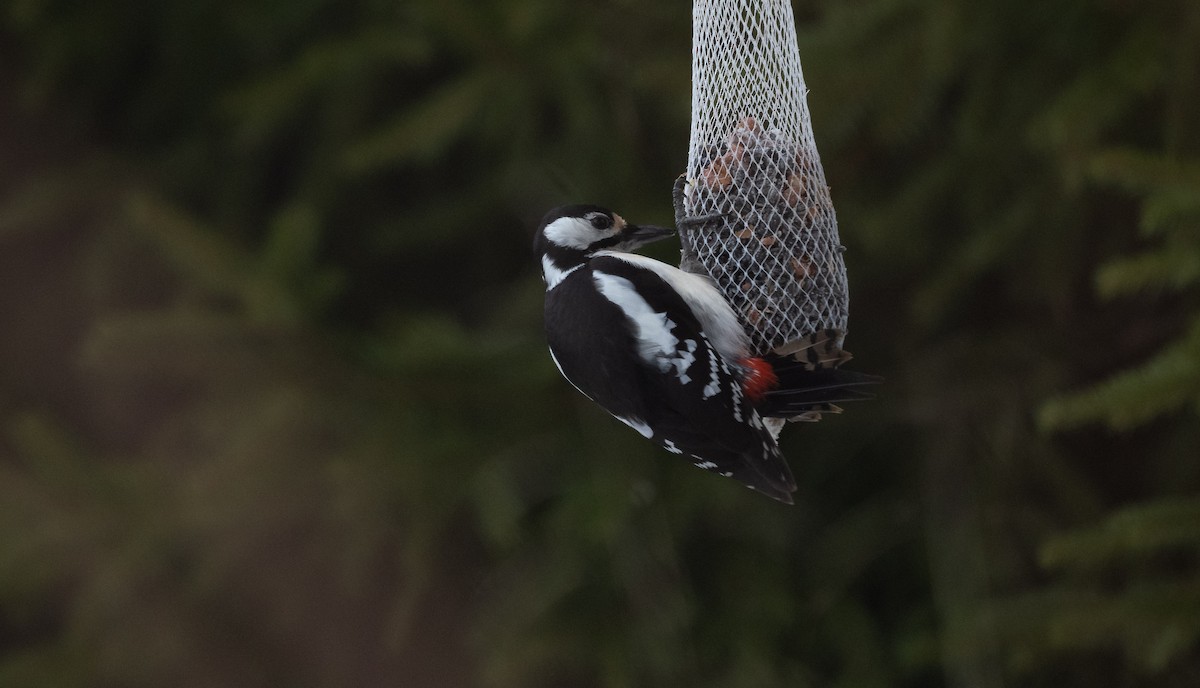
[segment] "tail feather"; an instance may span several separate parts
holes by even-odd
[[[873,399],[874,395],[865,388],[882,383],[883,377],[839,369],[841,365],[853,357],[840,346],[845,334],[838,329],[825,329],[779,347],[763,357],[771,366],[779,384],[764,394],[758,408],[760,414],[767,417],[784,418],[796,421],[815,421],[820,419],[822,413],[841,413],[840,403]]]
[[[840,403],[873,399],[875,395],[864,388],[879,384],[883,381],[882,377],[837,369],[809,371],[801,369],[789,373],[777,371],[780,381],[779,387],[765,394],[762,403],[758,406],[759,414],[770,417],[790,417],[812,412],[836,413],[841,411],[835,405]]]
[[[770,353],[781,359],[787,358],[804,365],[809,370],[835,368],[852,359],[852,354],[841,348],[845,333],[840,329],[828,328],[777,347]]]

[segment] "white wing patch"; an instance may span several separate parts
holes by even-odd
[[[738,422],[744,422],[744,417],[742,411],[743,392],[740,384],[735,380],[730,386],[730,392],[732,396],[732,406],[735,419]],[[723,357],[720,363],[720,370],[727,376],[731,375],[730,368]]]
[[[710,352],[709,360],[710,366],[710,382],[702,389],[702,399],[708,399],[720,393],[720,379],[718,374],[720,362],[718,360],[718,356]]]
[[[682,342],[673,334],[676,324],[664,313],[656,312],[638,292],[630,280],[594,269],[593,278],[601,294],[620,309],[634,327],[634,336],[638,343],[640,358],[665,373],[673,369],[680,383],[686,384],[692,380],[687,372],[695,362],[696,340],[689,339]]]
[[[742,410],[742,405],[743,395],[741,385],[736,383],[730,385],[730,389],[732,396],[732,406],[735,420],[738,422],[744,422]]]
[[[609,301],[618,306],[635,327],[635,336],[638,341],[642,358],[647,362],[656,362],[658,358],[674,353],[678,341],[671,331],[675,325],[662,313],[656,313],[636,290],[631,281],[625,278],[598,271],[593,271],[594,280],[599,290]]]
[[[654,272],[671,286],[685,301],[699,322],[701,327],[722,357],[730,361],[737,361],[748,356],[749,340],[735,313],[717,287],[707,277],[685,272],[675,267],[642,255],[615,251],[599,251],[595,255],[616,258],[634,266]]]
[[[697,341],[689,339],[683,342],[684,348],[677,351],[677,356],[670,360],[671,365],[675,367],[677,376],[681,384],[685,384],[689,383],[691,379],[686,371],[692,366],[695,361],[695,352],[697,348]]]

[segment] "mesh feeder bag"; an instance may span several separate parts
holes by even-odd
[[[756,353],[792,354],[824,366],[836,366],[850,357],[841,351],[848,315],[847,279],[832,201],[814,141],[789,0],[693,0],[692,124],[686,174],[677,181],[674,198],[682,249],[681,268],[712,277],[742,319]]]

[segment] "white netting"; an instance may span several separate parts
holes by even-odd
[[[845,332],[848,308],[847,280],[833,206],[813,138],[791,7],[788,0],[693,0],[693,66],[692,124],[686,179],[676,189],[676,213],[683,249],[682,268],[712,276],[751,332],[756,354],[775,349],[787,353],[789,344],[821,330],[834,329],[838,345]]]

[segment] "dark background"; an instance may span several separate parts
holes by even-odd
[[[633,221],[669,223],[671,182],[684,167],[689,123],[690,13],[686,3],[533,0],[275,1],[9,0],[0,7],[0,686],[256,686],[844,686],[1200,686],[1200,4],[1190,0],[868,0],[795,3],[813,122],[848,251],[853,367],[888,377],[881,400],[788,432],[784,444],[800,484],[797,506],[787,508],[673,459],[595,408],[557,376],[541,340],[541,282],[528,246],[538,217],[563,201],[606,203]]]

